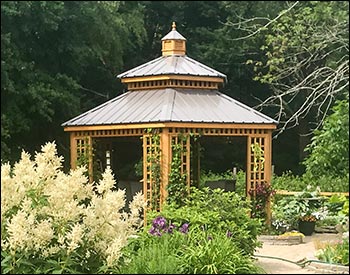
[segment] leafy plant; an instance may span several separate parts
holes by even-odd
[[[289,229],[298,229],[298,224],[299,220],[314,221],[324,218],[325,214],[321,209],[321,204],[322,198],[317,194],[319,194],[318,190],[312,191],[305,190],[305,191],[297,193],[296,195],[289,197],[285,197],[277,201],[273,204],[272,211],[272,224],[276,227],[284,227]]]
[[[304,163],[306,166],[306,173],[315,178],[325,175],[330,175],[334,177],[349,178],[349,101],[347,97],[347,100],[337,101],[335,105],[332,109],[333,113],[326,118],[323,124],[322,129],[314,131],[314,136],[311,143],[305,149],[310,155],[305,159]]]
[[[349,266],[349,231],[348,231],[344,233],[341,241],[334,244],[327,244],[325,248],[316,251],[316,257],[320,260],[330,263],[333,263],[345,265]]]
[[[183,143],[185,143],[189,137],[179,133],[177,142],[172,141],[172,158],[170,171],[169,178],[169,182],[167,186],[168,195],[167,200],[168,203],[175,203],[182,206],[184,200],[188,195],[189,192],[187,184],[187,171],[182,171],[183,159],[183,154],[186,153],[186,148]]]
[[[252,217],[255,218],[262,219],[266,219],[267,214],[266,213],[266,207],[267,203],[272,197],[276,192],[276,190],[272,188],[273,187],[265,182],[263,183],[257,183],[256,186],[255,190],[251,190],[248,192],[252,197]]]
[[[251,258],[239,247],[232,232],[213,231],[209,231],[202,227],[193,226],[185,223],[181,226],[177,226],[177,222],[158,215],[152,220],[150,230],[148,227],[134,238],[130,239],[129,244],[123,250],[123,256],[117,273],[150,274],[196,274],[200,273],[209,274],[260,274],[263,270],[255,265]]]
[[[248,214],[250,209],[250,203],[241,198],[239,195],[232,192],[225,192],[221,189],[209,189],[208,187],[200,189],[191,186],[189,197],[184,199],[184,204],[180,207],[174,203],[170,204],[166,202],[161,212],[150,213],[147,217],[155,218],[161,215],[178,227],[186,223],[193,229],[204,230],[209,233],[218,232],[225,234],[228,232],[234,232],[232,239],[245,254],[252,254],[256,247],[260,245],[257,237],[261,230],[261,226],[258,220],[250,218]]]

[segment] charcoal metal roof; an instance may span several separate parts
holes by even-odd
[[[129,91],[98,106],[62,124],[62,126],[104,125],[141,123],[164,122],[224,123],[263,124],[277,124],[276,121],[261,113],[243,104],[236,100],[217,91],[193,89],[167,88],[165,89],[157,89],[137,91]]]
[[[166,56],[162,56],[123,73],[116,76],[119,78],[126,78],[147,76],[160,75],[186,75],[197,76],[214,77],[225,78],[226,80],[226,75],[215,70],[185,55],[170,55]]]

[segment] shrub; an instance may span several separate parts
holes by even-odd
[[[218,233],[221,232],[224,236],[227,231],[235,233],[232,238],[237,244],[240,249],[246,254],[251,255],[259,244],[257,237],[261,230],[261,226],[258,220],[250,218],[249,214],[250,208],[250,203],[242,198],[237,194],[233,192],[225,192],[221,189],[211,189],[207,187],[200,189],[192,187],[189,197],[184,200],[184,205],[178,208],[176,204],[165,204],[161,212],[148,214],[151,219],[161,215],[178,227],[187,222],[193,229],[196,228],[199,230],[205,229],[209,234],[214,232]]]
[[[80,167],[66,174],[61,171],[63,158],[57,156],[56,143],[47,143],[35,157],[34,161],[30,160],[30,155],[23,152],[20,161],[11,168],[9,164],[2,164],[1,169],[1,207],[2,273],[103,273],[109,268],[115,266],[121,255],[121,250],[127,243],[128,237],[136,232],[142,223],[140,212],[144,204],[143,196],[139,192],[130,204],[130,213],[122,212],[125,202],[125,190],[112,190],[115,183],[111,170],[106,170],[101,180],[95,185],[89,183],[85,175],[86,167]]]
[[[137,238],[131,239],[128,246],[123,249],[122,265],[119,272],[123,274],[199,274],[260,274],[263,270],[255,266],[251,258],[242,251],[234,240],[232,232],[221,233],[223,232],[209,232],[203,228],[193,227],[187,223],[177,226],[172,222],[162,216],[158,216],[152,220],[151,228],[139,234]]]

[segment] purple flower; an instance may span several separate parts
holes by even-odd
[[[154,236],[161,236],[162,235],[158,228],[156,228],[152,226],[150,230],[149,231],[150,234]]]
[[[166,230],[166,232],[171,234],[172,232],[173,234],[173,230],[177,227],[173,224],[170,224]]]
[[[228,231],[227,230],[226,235],[229,239],[233,234],[232,232]]]
[[[156,218],[152,221],[154,222],[152,223],[155,228],[164,229],[165,229],[166,225],[166,219],[163,217],[160,216]]]
[[[187,234],[188,232],[189,224],[188,223],[184,223],[180,228],[179,231],[182,233]]]

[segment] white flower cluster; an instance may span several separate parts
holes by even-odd
[[[3,230],[1,237],[2,249],[13,253],[29,253],[34,256],[45,258],[64,253],[68,255],[74,251],[88,258],[91,254],[100,255],[108,266],[114,265],[118,260],[121,254],[121,249],[126,245],[128,237],[133,235],[142,224],[143,220],[140,215],[145,204],[142,192],[137,193],[130,205],[130,213],[121,211],[125,205],[125,190],[111,190],[115,183],[111,169],[107,169],[103,175],[100,182],[93,184],[88,183],[88,178],[84,175],[86,168],[80,167],[66,174],[61,171],[63,158],[57,156],[56,144],[52,142],[43,146],[41,152],[37,153],[34,161],[30,160],[30,155],[23,152],[20,161],[12,167],[8,164],[2,164],[1,169],[1,222]]]

